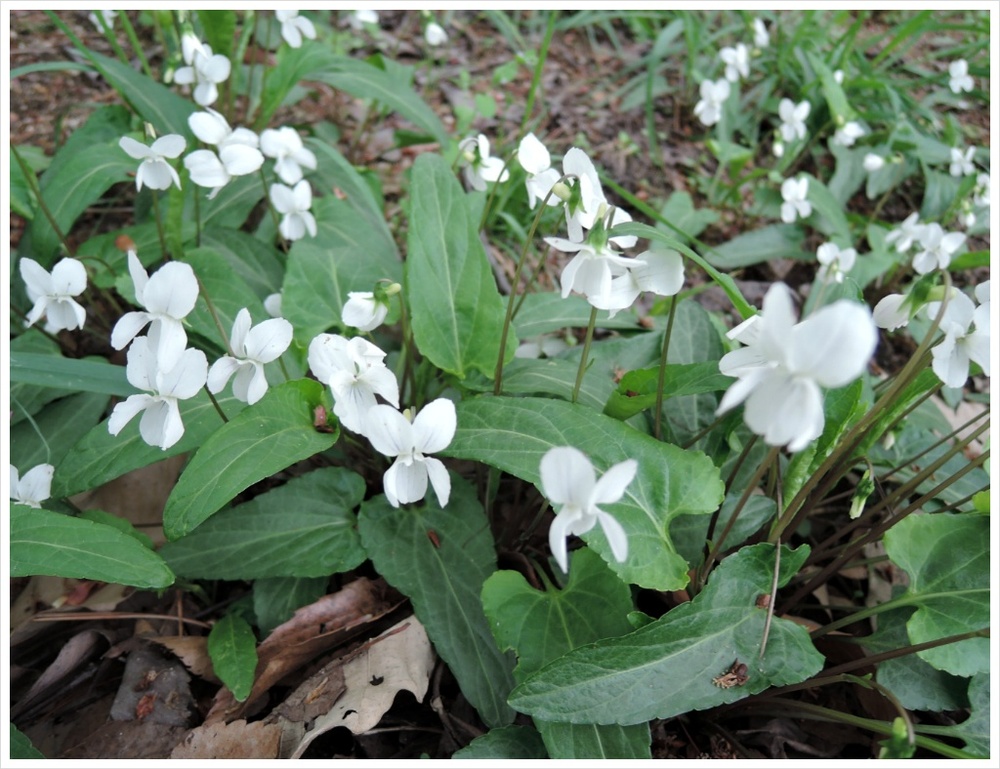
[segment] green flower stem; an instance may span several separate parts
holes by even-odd
[[[231,357],[237,357],[231,348],[229,338],[221,322],[216,309],[200,279],[195,276],[198,282],[199,292],[199,297],[204,300],[223,341],[223,347]]]
[[[499,395],[502,387],[502,377],[503,367],[506,355],[506,347],[509,334],[509,330],[517,311],[527,294],[526,290],[515,308],[514,303],[529,248],[533,240],[548,201],[554,191],[554,185],[540,206],[533,220],[524,242],[511,284],[505,320],[502,329],[500,346],[497,363],[494,373],[494,395]],[[576,177],[565,176],[560,179],[560,182]],[[544,257],[539,262],[539,270],[544,261]]]
[[[201,208],[200,201],[201,197],[196,190],[194,196],[195,226],[196,224],[196,241],[195,246],[200,248],[201,244],[202,229],[201,216]]]
[[[33,173],[16,146],[11,144],[10,149],[24,176],[39,206],[49,223],[65,251],[69,256],[73,256],[73,251],[70,247],[65,235],[62,231],[45,201]]]
[[[122,21],[123,28],[138,59],[145,75],[151,79],[155,79],[152,73],[148,60],[144,54],[143,47],[138,38],[134,28],[127,16],[126,12],[122,11],[118,16]],[[113,47],[118,48],[116,42],[113,42]],[[103,17],[97,16],[101,19],[103,25]],[[125,64],[129,63],[126,57]],[[113,35],[108,36],[113,40]]]
[[[576,404],[583,379],[587,367],[590,349],[596,324],[597,311],[597,307],[592,307],[586,333],[584,345],[581,355],[580,364],[572,393],[571,402]]]
[[[677,302],[675,297],[671,297],[667,326],[665,331],[658,374],[654,419],[654,437],[658,440],[662,440],[662,414],[663,392],[665,380],[665,371],[667,364],[668,354],[676,310]]]
[[[402,336],[402,342],[400,352],[400,359],[397,365],[397,378],[400,383],[400,402],[408,402],[404,395],[408,393],[410,401],[414,398],[416,387],[416,382],[414,369],[415,351],[410,325],[404,298],[404,292],[400,291],[397,295],[399,299],[401,312],[400,317],[400,324]]]
[[[493,182],[485,204],[479,225],[479,230],[482,231],[486,226],[487,220],[498,190],[502,183],[500,180],[504,178],[504,174],[507,173],[511,162],[516,155],[515,151],[506,158],[497,182]]]
[[[524,134],[531,119],[534,105],[547,57],[552,37],[554,33],[558,11],[553,10],[549,12],[545,34],[540,47],[531,84],[529,90],[521,125],[519,133]]]
[[[224,423],[228,423],[228,419],[214,395],[208,388],[207,384],[204,385],[204,389],[218,414]]]
[[[752,493],[756,488],[766,472],[777,459],[780,447],[772,447],[753,476],[748,482],[729,520],[720,535],[714,542],[712,548],[701,567],[697,572],[693,584],[699,591],[705,583],[724,542],[736,520]]]
[[[150,189],[150,191],[157,230],[162,252],[164,259],[169,261],[171,257],[167,247],[159,200],[158,191]]]
[[[103,14],[99,11],[95,12],[99,29],[104,35],[118,59],[124,64],[130,66],[129,59],[118,42],[111,27],[105,23]],[[118,15],[124,17],[126,13],[122,12]]]
[[[286,381],[290,381],[291,378],[284,361],[284,356],[280,356],[278,359],[278,363],[281,370]]]

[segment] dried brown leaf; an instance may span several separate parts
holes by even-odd
[[[219,723],[205,724],[188,732],[183,741],[174,748],[170,755],[170,759],[273,759],[278,757],[280,739],[282,731],[280,726],[259,721],[248,724],[245,720],[240,719],[229,723]]]
[[[176,656],[192,674],[212,683],[221,683],[215,674],[207,649],[207,636],[164,636],[147,639],[166,648]]]

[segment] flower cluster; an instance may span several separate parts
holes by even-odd
[[[718,54],[718,59],[724,66],[723,77],[715,81],[708,79],[702,80],[699,87],[700,100],[694,106],[694,115],[706,126],[716,125],[722,117],[723,106],[740,82],[749,78],[751,55],[759,55],[761,49],[768,47],[770,43],[770,36],[762,19],[755,18],[752,25],[754,52],[743,42],[721,48]]]

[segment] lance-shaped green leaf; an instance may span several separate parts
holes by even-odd
[[[230,690],[236,700],[242,702],[249,696],[254,680],[254,675],[258,660],[256,648],[256,639],[250,626],[245,619],[234,613],[226,615],[213,626],[207,639],[207,649],[215,674]]]
[[[520,338],[527,339],[541,334],[569,328],[584,328],[588,325],[592,307],[584,297],[573,294],[564,299],[558,291],[527,294],[523,299],[523,303],[514,319],[514,325]],[[601,310],[597,314],[595,327],[637,331],[644,330],[639,326],[635,314],[630,310],[619,311],[612,319],[607,311]]]
[[[489,726],[501,726],[511,723],[515,714],[505,701],[513,685],[512,660],[500,652],[493,637],[479,597],[485,579],[496,570],[496,555],[488,521],[469,483],[452,474],[452,492],[447,508],[441,509],[435,498],[404,508],[393,508],[382,494],[366,501],[360,509],[359,526],[362,542],[377,570],[391,585],[407,595],[441,658],[450,666],[465,696]]]
[[[134,420],[116,436],[109,434],[106,420],[91,429],[73,446],[61,461],[53,481],[52,493],[54,497],[64,497],[95,488],[128,472],[198,448],[213,432],[222,427],[224,423],[204,390],[193,398],[178,403],[185,430],[182,439],[165,451],[144,442],[139,431],[138,420]],[[215,398],[220,408],[230,418],[247,406],[232,396]]]
[[[241,580],[269,577],[320,577],[349,570],[359,565],[366,557],[356,530],[356,517],[353,510],[364,498],[365,486],[362,477],[344,468],[330,467],[315,470],[237,506],[218,512],[189,534],[162,547],[160,553],[175,572],[187,578]]]
[[[115,366],[106,361],[75,359],[37,353],[27,353],[12,352],[10,360],[10,378],[12,383],[22,383],[40,387],[48,387],[74,391],[126,396],[139,391],[127,381],[124,366]]]
[[[903,519],[886,532],[884,540],[887,553],[892,562],[907,572],[910,582],[907,592],[893,600],[893,604],[918,606],[917,610],[907,622],[907,629],[911,643],[917,644],[988,627],[990,622],[990,520],[988,515],[914,514]],[[959,676],[969,676],[989,671],[990,655],[988,638],[973,638],[967,640],[918,652],[919,656],[934,667]]]
[[[291,381],[269,390],[261,401],[247,408],[214,433],[198,451],[183,472],[167,501],[164,513],[164,532],[169,539],[176,539],[190,532],[247,487],[297,462],[329,448],[336,442],[339,432],[329,433],[318,432],[314,426],[313,409],[320,404],[331,408],[324,386],[313,380],[304,379]]]
[[[10,463],[20,468],[29,468],[41,463],[48,462],[59,468],[61,461],[80,434],[85,432],[99,422],[108,404],[107,394],[79,393],[59,400],[45,407],[34,418],[34,423],[24,420],[10,428]]]
[[[545,591],[533,589],[518,571],[497,571],[485,582],[482,593],[483,605],[498,643],[502,649],[514,649],[520,661],[513,674],[518,682],[575,648],[604,638],[625,635],[633,629],[626,616],[632,609],[631,591],[594,552],[584,548],[572,553],[568,582],[562,590],[551,586]],[[539,720],[535,722],[551,758],[650,758],[650,735],[647,723],[629,726],[557,723]]]
[[[617,419],[624,420],[655,405],[659,382],[660,368],[658,366],[627,372],[604,406],[604,413]],[[734,382],[733,378],[720,373],[717,360],[704,362],[681,364],[668,364],[665,368],[663,384],[663,399],[680,396],[726,390]]]
[[[770,591],[774,568],[775,548],[767,543],[745,548],[724,560],[713,573],[706,588],[693,599],[633,633],[579,648],[550,664],[516,687],[509,701],[518,710],[539,718],[577,723],[632,724],[727,704],[767,688],[801,682],[821,669],[823,661],[802,625],[773,617],[765,655],[759,658],[767,610],[756,606],[757,596]],[[779,585],[785,584],[796,573],[809,551],[805,545],[793,551],[782,546]],[[736,663],[746,665],[746,681],[726,677]]]
[[[452,755],[452,759],[547,759],[548,755],[539,733],[530,726],[511,725],[492,729],[486,733],[476,738],[467,746],[457,751]]]
[[[541,398],[480,397],[457,404],[458,426],[454,440],[441,454],[480,461],[540,486],[540,461],[548,450],[557,446],[574,446],[587,454],[599,475],[618,462],[631,458],[638,461],[638,472],[619,502],[602,507],[622,524],[628,537],[629,555],[624,563],[617,563],[599,526],[582,538],[605,559],[624,581],[653,589],[674,591],[688,584],[688,564],[678,553],[667,532],[670,521],[679,515],[712,513],[723,500],[723,485],[718,470],[707,456],[660,442],[619,421],[581,405]]]
[[[160,556],[132,537],[111,526],[14,503],[10,512],[10,577],[40,575],[91,580],[148,588],[165,588],[174,582],[174,575]]]
[[[201,245],[213,250],[225,260],[235,274],[242,278],[260,300],[280,289],[284,273],[283,258],[273,246],[265,243],[249,234],[240,230],[223,227],[215,227],[201,231]]]
[[[185,254],[185,260],[193,269],[200,285],[198,301],[186,320],[191,329],[217,345],[222,350],[232,330],[234,320],[241,308],[247,308],[254,324],[269,318],[260,299],[239,275],[235,272],[225,257],[210,248],[189,249]],[[222,329],[216,324],[216,318]]]
[[[463,379],[472,368],[492,377],[497,360],[504,317],[504,309],[479,235],[478,218],[474,213],[471,196],[465,194],[445,160],[439,155],[425,154],[417,158],[411,173],[411,200],[406,268],[406,288],[414,339],[421,353],[441,369]],[[518,340],[509,337],[507,349],[512,358]]]

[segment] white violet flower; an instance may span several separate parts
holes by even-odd
[[[571,241],[584,241],[584,231],[594,228],[607,217],[609,208],[596,167],[583,150],[573,147],[565,155],[563,161],[563,171],[565,176],[575,177],[564,191],[567,232]],[[610,222],[605,224],[610,227],[632,221],[630,214],[620,207],[615,207]],[[630,248],[637,243],[637,236],[615,236],[608,241],[621,248]]]
[[[849,121],[836,130],[831,141],[836,144],[846,147],[850,147],[854,145],[857,139],[865,135],[865,130],[857,121]]]
[[[383,476],[384,493],[393,507],[422,500],[426,493],[428,478],[441,508],[446,506],[450,496],[451,484],[447,469],[441,461],[428,455],[445,449],[453,439],[458,424],[454,403],[444,398],[438,398],[427,405],[411,419],[409,410],[403,413],[387,405],[375,405],[367,414],[367,437],[376,450],[388,457],[395,457],[395,461]]]
[[[317,167],[317,159],[312,151],[304,147],[302,139],[298,132],[293,128],[287,126],[277,129],[267,129],[260,134],[260,148],[264,155],[276,159],[274,171],[285,184],[294,185],[303,179],[303,167],[314,171]]]
[[[45,330],[52,334],[64,329],[69,330],[82,328],[86,318],[86,311],[73,297],[80,295],[87,286],[87,272],[82,262],[72,258],[64,258],[54,265],[50,273],[34,260],[22,256],[19,265],[20,273],[25,285],[27,296],[34,303],[27,315],[25,325],[29,327],[44,316],[46,320]]]
[[[770,37],[764,22],[760,18],[756,18],[753,20],[754,42],[755,47],[762,49],[768,47],[770,43]]]
[[[264,364],[274,361],[281,356],[291,343],[293,332],[292,324],[282,318],[271,318],[253,326],[248,308],[242,308],[234,320],[229,345],[236,356],[224,356],[213,363],[207,377],[207,385],[210,392],[219,393],[234,374],[233,391],[236,398],[251,405],[260,400],[269,388],[264,371]]]
[[[977,175],[977,181],[974,190],[973,204],[977,206],[986,207],[990,207],[991,203],[990,193],[991,181],[990,173],[981,173]]]
[[[889,294],[882,298],[875,306],[873,310],[873,320],[878,327],[889,331],[893,331],[908,324],[912,316],[910,297],[904,294]]]
[[[185,350],[171,366],[163,368],[154,348],[146,337],[137,337],[127,352],[126,375],[129,383],[146,393],[132,395],[116,405],[108,421],[109,434],[116,436],[138,413],[143,412],[139,427],[142,438],[148,444],[166,450],[178,442],[185,432],[177,401],[194,397],[205,384],[208,370],[207,359],[202,351],[191,348]]]
[[[161,367],[165,369],[171,368],[184,350],[187,340],[182,321],[194,308],[199,292],[198,280],[189,264],[175,261],[167,262],[150,277],[133,251],[128,251],[129,270],[133,281],[137,301],[146,310],[128,312],[119,319],[112,331],[111,344],[117,350],[123,349],[147,324],[151,324],[148,335],[149,343]]]
[[[114,25],[114,21],[119,12],[112,10],[100,10],[88,13],[88,19],[99,32],[104,32],[104,26],[110,30]]]
[[[241,127],[234,130],[220,113],[207,107],[206,111],[192,113],[187,120],[196,137],[203,142],[218,147],[218,154],[208,150],[198,150],[185,157],[184,162],[195,184],[213,189],[210,199],[234,177],[254,173],[263,165],[264,157],[258,148],[258,137],[253,131]]]
[[[285,41],[293,48],[299,48],[302,44],[302,38],[316,39],[316,28],[309,19],[299,15],[299,10],[275,10],[275,17],[281,24],[281,34]]]
[[[797,105],[788,98],[783,98],[779,104],[779,116],[782,122],[779,130],[784,141],[789,143],[806,138],[807,132],[805,121],[810,112],[811,104],[805,99]]]
[[[281,184],[272,184],[270,188],[270,199],[273,206],[282,216],[279,225],[279,231],[284,238],[293,241],[303,238],[307,232],[313,238],[318,233],[315,218],[310,210],[312,202],[312,192],[308,180],[301,180],[293,189]]]
[[[913,212],[896,228],[886,235],[885,240],[885,245],[890,245],[895,244],[896,252],[903,253],[910,249],[914,243],[920,240],[927,225],[919,223],[919,213]]]
[[[700,86],[701,99],[697,102],[694,108],[694,114],[704,125],[709,126],[716,124],[720,120],[724,102],[729,98],[731,91],[730,82],[724,78],[717,81],[703,80]]]
[[[913,258],[913,268],[920,274],[927,274],[936,268],[942,270],[947,269],[955,253],[964,244],[966,237],[965,233],[951,232],[945,232],[939,223],[933,222],[924,226],[919,237],[921,250]]]
[[[881,169],[885,163],[885,159],[880,155],[873,153],[868,153],[864,156],[862,164],[865,171],[869,173],[872,173]]]
[[[375,291],[349,292],[347,301],[342,308],[341,319],[345,326],[356,328],[361,331],[371,331],[383,323],[389,311],[389,297],[399,292],[402,287],[397,283],[393,283],[388,286],[378,284]]]
[[[398,408],[399,389],[395,374],[384,365],[385,353],[375,345],[360,337],[355,337],[349,340],[342,336],[331,334],[319,334],[310,343],[308,353],[308,364],[317,379],[330,387],[335,401],[333,411],[345,428],[357,433],[365,434],[367,412],[378,403],[377,395]]]
[[[25,473],[23,477],[19,477],[19,473],[15,465],[9,465],[9,498],[14,502],[26,505],[35,508],[41,508],[41,503],[49,499],[51,495],[51,485],[55,468],[50,464],[40,464]]]
[[[219,93],[217,85],[227,80],[231,73],[231,64],[228,58],[221,54],[213,54],[210,46],[189,35],[185,35],[182,41],[183,56],[187,66],[178,68],[174,75],[174,82],[181,85],[195,85],[193,96],[194,101],[201,106],[212,105],[218,98]]]
[[[282,296],[280,292],[276,292],[271,294],[270,294],[264,299],[263,304],[265,309],[272,318],[282,317]]]
[[[856,250],[852,248],[842,249],[830,241],[819,246],[817,250],[817,258],[821,265],[817,273],[817,277],[821,282],[831,280],[837,283],[842,283],[845,275],[853,268],[857,255]]]
[[[430,22],[425,29],[425,39],[428,45],[437,47],[444,44],[448,40],[448,36],[446,32],[440,25],[435,22]]]
[[[628,269],[645,264],[632,257],[626,257],[611,248],[607,242],[600,244],[600,237],[577,242],[557,237],[546,237],[544,241],[557,250],[576,254],[565,266],[560,276],[561,293],[564,299],[573,291],[584,294],[591,305],[599,309],[614,311],[624,308],[620,304],[621,299],[613,293],[613,279],[626,273]]]
[[[683,261],[677,251],[652,249],[641,253],[628,265],[624,274],[612,279],[609,305],[609,316],[614,317],[618,310],[630,307],[642,292],[654,293],[660,296],[674,296],[680,291],[684,284]]]
[[[950,148],[951,160],[949,170],[950,175],[956,177],[971,175],[976,172],[973,162],[975,151],[974,147],[963,148]]]
[[[821,387],[834,388],[846,385],[864,372],[876,346],[878,335],[868,307],[846,300],[840,300],[822,308],[805,320],[797,324],[790,290],[782,283],[774,283],[765,295],[762,312],[733,329],[727,336],[748,345],[726,354],[720,361],[720,373],[737,378],[722,398],[717,413],[722,414],[745,401],[744,419],[749,428],[772,446],[787,446],[790,451],[800,451],[822,434],[825,421]]]
[[[981,305],[977,308],[971,299],[962,292],[954,290],[947,304],[939,328],[944,334],[943,340],[931,349],[933,370],[946,386],[954,388],[963,387],[969,375],[970,361],[979,364],[987,375],[990,370],[990,347],[989,304]],[[925,309],[927,316],[932,319],[940,312],[941,302],[930,302]]]
[[[949,64],[949,87],[952,92],[958,94],[964,92],[971,92],[974,87],[974,83],[973,79],[968,73],[968,63],[963,59],[959,59]]]
[[[379,21],[379,16],[377,10],[367,9],[360,9],[352,12],[348,18],[350,26],[355,30],[362,30],[366,24],[378,25]]]
[[[553,556],[564,573],[568,571],[567,538],[571,535],[579,536],[588,532],[599,522],[616,561],[625,562],[628,552],[628,542],[625,530],[611,514],[601,509],[600,505],[618,502],[634,478],[638,468],[637,460],[629,459],[611,466],[598,480],[592,464],[585,454],[575,447],[565,446],[550,448],[542,458],[540,468],[542,492],[554,506],[560,506],[549,529],[549,543]]]
[[[563,201],[555,194],[548,196],[555,184],[559,181],[560,175],[557,170],[551,167],[551,155],[544,145],[533,133],[529,133],[520,141],[517,154],[518,161],[527,174],[526,185],[529,201],[529,206],[533,209],[538,200],[544,200],[548,197],[547,204],[551,206],[561,205]]]
[[[136,190],[141,190],[144,185],[151,189],[160,190],[168,189],[173,182],[180,189],[180,179],[177,172],[166,160],[176,158],[184,151],[186,144],[185,138],[177,134],[169,134],[156,139],[150,147],[126,135],[119,140],[120,148],[133,158],[141,160],[136,176]]]
[[[781,220],[787,223],[794,222],[798,217],[805,218],[811,214],[813,205],[807,200],[808,190],[808,177],[802,177],[798,179],[785,179],[781,187],[781,194],[784,201],[781,206]]]
[[[726,65],[725,70],[725,79],[731,82],[738,82],[741,78],[745,79],[749,77],[749,50],[745,44],[740,43],[733,47],[725,47],[720,50],[719,55],[720,60]]]
[[[509,173],[504,166],[504,162],[501,158],[490,156],[490,140],[483,133],[475,137],[468,137],[459,144],[459,151],[465,163],[463,175],[468,185],[479,192],[487,189],[487,182],[505,182],[509,177]]]

